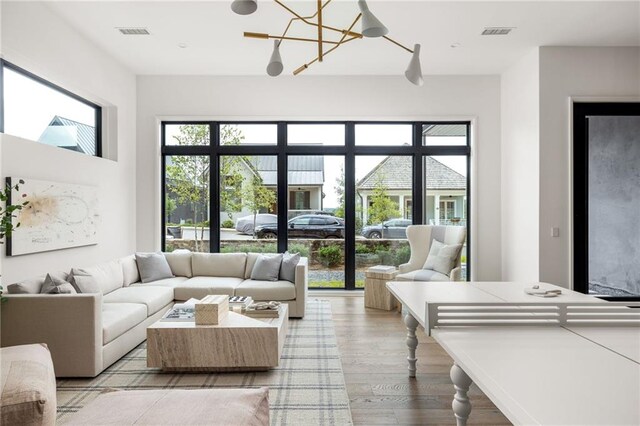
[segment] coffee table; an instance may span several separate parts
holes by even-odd
[[[209,326],[196,326],[194,322],[182,322],[158,321],[147,328],[147,366],[158,368],[168,371],[202,371],[213,372],[236,371],[262,371],[278,366],[288,328],[288,305],[281,304],[277,318],[253,318],[230,311],[228,316],[221,324]]]

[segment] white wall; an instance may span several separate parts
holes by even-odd
[[[189,119],[339,119],[442,119],[451,118],[474,119],[474,143],[472,156],[474,163],[471,207],[473,212],[472,241],[474,278],[482,280],[499,280],[501,273],[500,231],[500,82],[498,76],[428,76],[423,87],[418,88],[405,81],[403,77],[345,77],[283,76],[276,79],[267,77],[138,76],[138,110],[137,241],[139,250],[154,250],[160,247],[159,124],[160,119],[176,118]]]
[[[105,111],[109,116],[104,124],[109,131],[105,138],[108,157],[118,161],[91,157],[3,134],[0,149],[0,166],[2,182],[7,175],[97,186],[102,217],[98,245],[15,257],[5,257],[3,249],[0,259],[5,284],[54,270],[66,270],[73,266],[86,266],[135,251],[136,226],[135,217],[135,165],[136,87],[135,76],[69,26],[49,9],[45,3],[25,2],[2,2],[1,52],[5,59],[98,104],[108,106]]]
[[[501,152],[502,210],[502,279],[506,281],[539,281],[539,152],[540,148],[539,137],[540,116],[539,111],[539,52],[536,48],[522,58],[501,75],[501,123],[502,129]]]
[[[540,280],[568,287],[572,286],[571,189],[571,171],[570,98],[575,97],[589,98],[638,100],[640,96],[640,48],[628,47],[579,48],[573,47],[542,47],[540,51],[540,185],[539,259]],[[551,238],[551,227],[560,227],[560,238]]]

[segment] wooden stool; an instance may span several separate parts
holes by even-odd
[[[382,268],[378,267],[371,267],[365,273],[365,286],[364,303],[366,307],[390,311],[396,309],[397,301],[386,288],[386,283],[389,281],[393,281],[398,272],[394,267],[388,267],[389,271],[381,271]]]

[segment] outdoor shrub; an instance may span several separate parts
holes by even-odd
[[[290,243],[288,246],[288,251],[291,253],[299,253],[301,257],[309,257],[309,249],[308,245],[296,243]]]
[[[318,250],[319,258],[320,262],[325,266],[331,267],[340,264],[342,257],[342,251],[339,246],[331,245],[329,246],[322,247]]]
[[[388,251],[379,251],[376,253],[379,257],[380,261],[381,264],[386,265],[393,265],[394,259],[394,255],[392,252]]]
[[[231,220],[227,219],[221,223],[221,227],[224,228],[234,228],[234,222]]]
[[[406,263],[409,261],[411,253],[410,246],[406,245],[401,247],[400,247],[395,250],[395,265],[398,265]]]
[[[367,244],[360,243],[356,243],[356,253],[359,254],[365,254],[370,253],[372,252],[370,248]]]

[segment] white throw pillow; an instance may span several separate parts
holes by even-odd
[[[422,269],[432,270],[448,276],[455,267],[462,245],[460,244],[446,245],[439,241],[434,239],[432,242],[428,256]]]
[[[285,280],[294,283],[295,281],[295,273],[296,267],[300,260],[300,254],[296,253],[292,254],[286,251],[283,256],[279,274],[281,280]]]
[[[278,254],[280,255],[270,256],[260,255],[256,261],[251,274],[251,280],[276,281],[278,280],[283,254]]]

